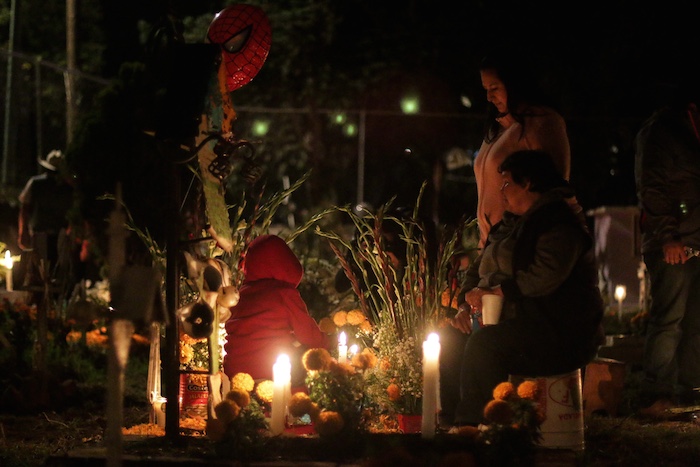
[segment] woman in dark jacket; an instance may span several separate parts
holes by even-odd
[[[468,339],[461,362],[460,400],[455,417],[458,424],[478,424],[483,422],[483,410],[497,384],[507,380],[510,374],[540,376],[560,374],[585,366],[595,355],[600,337],[603,303],[597,284],[597,270],[592,239],[585,224],[585,219],[573,211],[567,199],[574,196],[573,190],[559,174],[550,157],[544,151],[524,150],[512,154],[498,167],[504,181],[501,188],[506,209],[504,219],[494,227],[481,254],[470,267],[465,285],[467,308],[456,316],[452,325],[466,333],[471,333],[471,313],[481,309],[481,298],[486,292],[504,296],[504,309],[498,324],[480,327]]]

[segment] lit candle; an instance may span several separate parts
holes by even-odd
[[[347,359],[347,338],[345,332],[341,332],[339,336],[338,355],[338,361],[341,363],[346,363]]]
[[[348,356],[352,357],[358,353],[359,348],[357,344],[354,344],[350,346],[348,352]]]
[[[270,428],[273,435],[281,434],[284,430],[285,426],[285,419],[289,394],[291,387],[291,365],[289,357],[285,354],[280,354],[276,362],[273,366],[273,396],[271,406],[271,417]]]
[[[439,392],[438,388],[439,384],[439,359],[440,349],[439,336],[435,333],[430,333],[423,345],[423,385],[422,408],[422,426],[421,428],[422,438],[434,438],[435,434],[438,405]]]
[[[163,397],[159,396],[154,399],[152,404],[154,409],[155,418],[155,422],[159,427],[164,428],[165,426],[165,414],[166,410],[165,406],[167,399]]]
[[[12,278],[13,261],[10,250],[6,250],[2,265],[6,268],[6,273],[5,282],[7,291],[13,291],[13,276]]]
[[[620,320],[621,322],[622,316],[622,303],[626,296],[626,287],[623,285],[617,285],[615,289],[614,295],[615,297],[618,302],[618,320]]]

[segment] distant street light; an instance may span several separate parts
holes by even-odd
[[[414,96],[407,96],[402,99],[400,104],[403,114],[415,114],[419,112],[419,107],[420,107],[418,98]]]

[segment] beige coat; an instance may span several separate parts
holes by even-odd
[[[490,143],[484,141],[475,159],[474,166],[478,195],[477,216],[480,232],[480,241],[479,246],[483,247],[491,227],[502,219],[504,211],[504,203],[500,189],[502,185],[501,176],[498,171],[499,166],[507,156],[518,150],[529,149],[545,150],[551,154],[563,177],[568,180],[570,173],[570,147],[564,119],[552,109],[536,106],[525,118],[525,133],[522,134],[522,125],[509,116],[500,121],[504,128],[498,137]]]

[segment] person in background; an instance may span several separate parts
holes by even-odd
[[[483,422],[483,408],[492,398],[492,392],[496,385],[508,380],[510,374],[546,376],[569,372],[585,366],[596,354],[602,335],[603,301],[597,285],[598,275],[594,252],[594,242],[582,216],[571,209],[570,200],[574,195],[574,191],[560,173],[550,154],[540,150],[519,150],[507,157],[497,168],[501,178],[500,191],[505,208],[503,219],[492,228],[487,242],[476,260],[469,265],[464,286],[467,306],[452,321],[452,325],[468,337],[461,359],[460,399],[456,409],[454,423],[460,425],[477,425]],[[487,293],[502,295],[505,299],[500,321],[496,325],[482,326],[472,332],[472,314],[481,310],[481,297]]]
[[[550,98],[544,94],[528,71],[532,64],[522,62],[515,51],[496,49],[482,59],[480,66],[481,81],[489,103],[482,144],[474,161],[474,171],[477,189],[477,216],[480,232],[480,247],[484,245],[491,227],[502,219],[504,208],[500,191],[501,182],[498,167],[507,156],[518,150],[527,149],[542,149],[551,156],[559,174],[568,181],[570,173],[570,148],[565,121]]]
[[[700,260],[697,256],[700,246],[700,93],[696,78],[680,84],[676,95],[669,104],[658,108],[642,125],[636,137],[635,177],[641,212],[642,255],[650,278],[651,304],[643,357],[644,378],[641,383],[640,415],[656,418],[671,418],[668,409],[676,405],[698,402],[700,386]]]
[[[226,322],[227,341],[224,346],[226,353],[223,364],[225,374],[230,378],[239,373],[249,373],[254,380],[273,379],[272,368],[279,354],[286,353],[292,362],[292,386],[303,386],[306,373],[301,361],[302,353],[311,348],[323,348],[330,350],[333,343],[331,338],[323,333],[309,313],[306,305],[297,289],[303,277],[303,267],[294,253],[282,238],[274,235],[261,235],[251,242],[242,261],[244,279],[240,289],[240,298],[237,304],[231,308],[231,316]]]
[[[68,213],[73,204],[74,188],[64,173],[65,158],[61,150],[53,150],[47,154],[46,158],[37,160],[45,170],[43,173],[30,177],[18,197],[20,204],[18,222],[18,245],[23,253],[23,259],[28,258],[27,270],[28,276],[26,281],[31,281],[39,273],[34,269],[40,260],[48,261],[49,278],[56,279],[60,276],[64,278],[69,291],[72,280],[67,277],[73,274],[72,270],[73,254],[76,250],[68,239],[67,230],[69,228]]]

